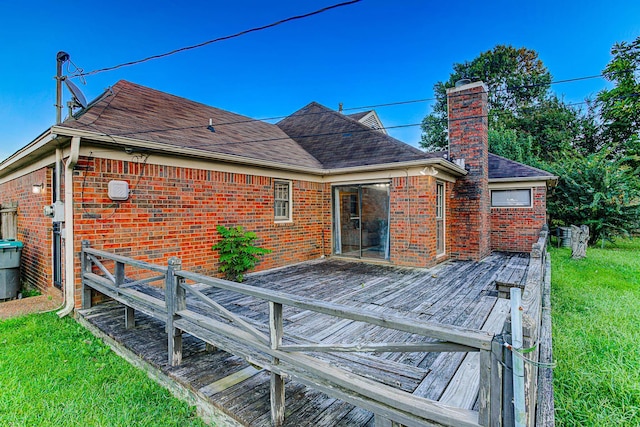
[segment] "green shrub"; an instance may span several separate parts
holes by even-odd
[[[553,219],[567,225],[578,225],[585,224],[590,227],[590,243],[594,244],[596,240],[612,241],[617,237],[627,237],[640,231],[640,181],[637,170],[633,170],[629,165],[629,158],[615,159],[608,149],[586,156],[568,155],[558,162],[547,166],[549,170],[559,176],[558,186],[553,191],[548,203],[548,209]]]
[[[216,229],[222,238],[217,244],[213,245],[213,250],[217,250],[220,255],[220,264],[219,271],[224,274],[226,279],[241,282],[243,281],[245,272],[253,268],[260,259],[260,257],[271,252],[271,250],[254,246],[257,236],[254,232],[246,231],[240,226],[237,226],[228,228],[219,224]]]

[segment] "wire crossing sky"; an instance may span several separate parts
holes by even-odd
[[[0,2],[0,15],[4,17],[0,32],[0,126],[3,136],[0,146],[0,161],[18,150],[55,123],[55,54],[61,50],[69,53],[73,62],[67,74],[74,75],[90,69],[82,79],[73,79],[90,101],[122,79],[254,118],[277,118],[289,115],[313,100],[336,110],[341,102],[346,112],[374,106],[392,136],[416,146],[420,139],[420,123],[432,105],[434,83],[448,79],[453,63],[467,61],[501,43],[536,50],[556,81],[552,88],[565,102],[579,105],[609,85],[600,75],[611,57],[610,50],[614,42],[634,40],[640,33],[640,3],[623,0],[513,3],[501,0],[479,7],[477,2],[463,0],[452,7],[442,2],[370,0],[338,2],[334,0],[281,1],[237,0],[229,2],[155,0],[96,2],[67,1],[63,10],[54,2],[35,0],[28,2]],[[174,51],[182,52],[104,72],[99,70]],[[268,26],[268,31],[252,30]],[[217,42],[195,47],[220,38]]]

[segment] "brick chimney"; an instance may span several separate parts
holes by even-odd
[[[468,170],[468,174],[456,182],[450,203],[451,213],[449,224],[449,231],[451,238],[451,257],[458,259],[479,260],[489,255],[491,246],[490,197],[488,186],[488,144],[487,87],[483,82],[463,83],[447,90],[448,105],[449,159]]]

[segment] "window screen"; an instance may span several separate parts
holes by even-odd
[[[492,207],[527,207],[531,206],[531,189],[516,189],[510,190],[491,190],[491,203]]]

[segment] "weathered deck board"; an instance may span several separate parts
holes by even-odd
[[[478,352],[466,354],[462,363],[451,380],[440,399],[440,402],[456,407],[467,408],[472,408],[477,398],[479,386],[480,373],[479,368],[480,356]],[[481,329],[496,334],[500,333],[503,327],[505,318],[508,314],[510,310],[509,302],[505,300],[499,300]]]
[[[499,323],[503,305],[493,293],[497,276],[515,255],[495,254],[480,262],[453,262],[442,264],[431,270],[366,264],[335,259],[323,262],[306,263],[265,273],[249,275],[246,284],[315,298],[319,300],[341,303],[375,312],[478,329]],[[269,372],[255,368],[239,358],[219,350],[206,353],[203,342],[187,334],[183,338],[183,363],[173,368],[167,364],[167,341],[163,323],[139,312],[135,313],[136,328],[125,330],[123,307],[112,302],[79,312],[83,318],[151,364],[182,383],[241,425],[269,426]],[[416,395],[446,402],[459,402],[470,410],[476,401],[477,389],[475,353],[319,353],[314,356],[348,370]],[[305,310],[284,307],[284,343],[315,342],[330,343],[353,342],[419,342],[431,339],[350,320],[340,319]],[[373,414],[292,381],[286,381],[286,426],[373,426]],[[235,314],[240,316],[264,333],[268,333],[268,304],[264,301],[195,283],[197,289]],[[187,305],[191,310],[223,319],[203,303],[195,302],[189,296]],[[164,300],[162,288],[140,285],[132,289]],[[470,390],[454,386],[468,382],[472,383]]]

